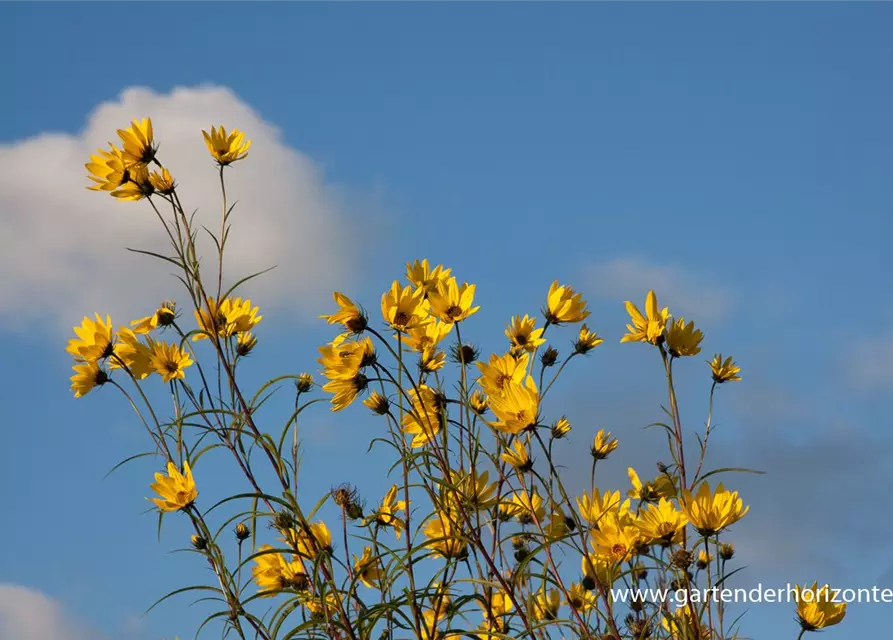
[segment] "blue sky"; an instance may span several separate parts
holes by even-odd
[[[146,444],[121,399],[103,391],[76,402],[69,396],[65,329],[94,308],[53,291],[104,282],[102,273],[79,270],[88,259],[61,229],[77,223],[82,197],[41,153],[92,141],[90,123],[103,120],[101,105],[159,104],[175,118],[194,104],[170,93],[182,86],[233,112],[277,128],[268,145],[307,162],[294,169],[323,195],[316,209],[292,212],[280,202],[270,228],[319,211],[321,237],[304,232],[309,257],[283,280],[257,297],[271,309],[247,375],[315,369],[314,351],[332,333],[311,318],[329,304],[314,286],[345,289],[374,311],[379,297],[407,260],[426,256],[478,284],[482,310],[475,321],[476,341],[494,351],[511,314],[537,312],[552,278],[575,284],[592,303],[591,323],[608,341],[555,394],[582,444],[604,425],[629,445],[612,472],[621,486],[627,460],[651,466],[658,441],[639,428],[660,416],[661,374],[646,349],[617,344],[624,326],[623,299],[642,300],[648,288],[707,331],[705,350],[733,353],[746,380],[720,394],[715,460],[767,470],[767,476],[730,479],[754,508],[741,527],[742,557],[753,554],[742,584],[814,579],[871,587],[893,562],[885,500],[892,478],[889,363],[893,357],[891,158],[893,98],[893,6],[886,4],[131,4],[3,3],[0,66],[6,99],[0,105],[0,173],[24,177],[2,181],[0,320],[9,364],[3,371],[6,443],[0,454],[5,520],[0,582],[36,590],[57,601],[67,619],[112,638],[190,637],[201,613],[179,601],[140,617],[155,598],[204,572],[166,552],[181,545],[175,525],[157,543],[153,515],[143,513],[152,463],[138,463],[103,481],[105,470]],[[346,415],[314,414],[307,427],[304,471],[308,501],[343,480],[356,483],[374,501],[384,486],[381,464],[364,455],[366,437],[376,426],[356,407]],[[114,215],[86,234],[115,250],[143,232],[129,206],[116,204]],[[756,637],[794,637],[791,610],[765,605],[751,609],[744,629]],[[860,606],[829,637],[858,636],[892,620],[890,605]],[[704,364],[689,362],[682,409],[697,426],[705,409]],[[571,470],[587,464],[568,446],[564,460]],[[80,186],[84,157],[66,168]],[[129,118],[156,115],[134,112],[107,128],[108,137]],[[268,186],[285,188],[295,174],[285,172]],[[122,289],[106,289],[100,299],[128,298]],[[251,201],[246,199],[244,225],[251,226]]]

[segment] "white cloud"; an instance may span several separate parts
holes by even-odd
[[[221,207],[217,172],[199,132],[216,123],[244,130],[253,141],[249,157],[226,170],[229,201],[237,200],[225,274],[233,280],[276,264],[276,269],[250,284],[248,291],[260,304],[281,306],[306,313],[318,310],[321,296],[342,285],[352,266],[343,256],[355,255],[353,234],[344,232],[343,200],[337,189],[325,183],[314,161],[284,143],[278,131],[227,88],[206,86],[196,88],[177,88],[165,95],[142,88],[128,88],[114,101],[100,104],[89,116],[84,130],[75,135],[51,133],[0,146],[0,273],[0,322],[10,325],[24,320],[48,319],[68,328],[86,314],[96,311],[126,314],[115,321],[146,314],[162,299],[173,297],[184,303],[182,286],[170,276],[172,266],[124,250],[128,247],[165,252],[166,237],[148,203],[117,202],[106,194],[89,191],[84,164],[96,149],[117,138],[115,131],[136,118],[151,116],[160,146],[160,157],[179,183],[182,202],[188,212],[198,207],[198,222],[218,231]],[[209,268],[217,264],[209,241],[203,250]]]
[[[37,591],[23,586],[0,583],[0,638],[20,640],[95,640],[99,637],[77,621],[64,609],[60,603]]]
[[[709,279],[678,265],[658,265],[634,258],[619,258],[587,267],[586,274],[590,289],[599,297],[612,300],[632,300],[640,305],[649,289],[655,289],[661,306],[669,306],[673,313],[702,320],[720,320],[729,314],[735,303],[734,296],[728,289]]]

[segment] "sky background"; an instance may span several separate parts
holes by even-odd
[[[607,341],[555,390],[548,413],[569,416],[575,431],[559,453],[573,483],[588,476],[587,446],[597,428],[610,428],[622,443],[599,485],[625,489],[627,463],[650,473],[663,445],[642,426],[659,419],[664,387],[655,353],[640,345],[620,345],[626,298],[640,303],[650,287],[667,306],[705,329],[704,357],[718,351],[735,355],[745,380],[719,389],[711,463],[764,469],[767,475],[727,477],[753,510],[730,534],[746,566],[735,586],[820,580],[847,587],[893,586],[891,420],[893,343],[891,161],[893,146],[893,5],[887,3],[759,4],[93,4],[2,3],[0,52],[0,331],[7,349],[2,377],[5,443],[0,450],[0,496],[5,507],[0,534],[0,636],[17,640],[192,637],[203,610],[179,599],[142,616],[154,599],[179,586],[209,579],[202,564],[169,551],[184,546],[186,530],[172,522],[159,543],[145,500],[155,461],[139,461],[104,480],[112,465],[147,446],[144,432],[110,387],[75,402],[68,390],[70,361],[63,349],[72,325],[93,311],[113,312],[117,324],[151,312],[161,298],[179,295],[175,280],[122,247],[160,247],[149,208],[86,192],[83,162],[132,118],[153,116],[163,159],[211,221],[219,209],[199,129],[216,123],[243,129],[256,141],[250,157],[231,171],[241,249],[234,250],[233,275],[275,263],[278,269],[249,292],[267,314],[245,376],[255,384],[279,372],[316,371],[315,348],[333,335],[314,315],[331,310],[330,290],[343,290],[376,314],[380,295],[409,259],[427,257],[477,285],[481,310],[466,329],[487,353],[502,348],[502,329],[513,313],[537,313],[553,278],[576,286],[591,303],[590,323]],[[306,420],[302,496],[310,505],[335,483],[352,482],[374,503],[386,487],[384,460],[364,453],[378,425],[360,405],[334,416],[323,408]],[[710,376],[702,357],[680,363],[682,413],[691,430],[704,421]],[[744,620],[744,632],[761,639],[796,637],[793,610],[787,605],[754,605]],[[893,605],[852,605],[844,625],[828,632],[828,638],[865,637],[893,621]],[[226,476],[205,477],[208,495],[227,489]],[[561,350],[574,336],[566,329],[551,336]]]

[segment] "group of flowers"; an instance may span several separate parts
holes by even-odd
[[[354,487],[342,484],[326,495],[342,514],[340,537],[312,512],[306,513],[297,499],[298,417],[318,399],[303,401],[317,386],[311,373],[275,377],[252,396],[242,391],[235,364],[254,350],[260,309],[221,285],[226,232],[217,240],[219,277],[215,296],[205,286],[190,224],[169,171],[160,162],[151,121],[146,118],[118,132],[123,146],[98,151],[86,165],[95,188],[123,200],[148,200],[165,225],[190,298],[195,328],[182,327],[176,305],[166,301],[151,315],[114,330],[110,317],[85,318],[66,348],[75,359],[72,389],[77,398],[108,382],[127,393],[111,375],[119,370],[152,409],[140,384],[155,373],[169,386],[177,409],[171,422],[144,420],[168,468],[151,485],[159,513],[184,512],[193,526],[192,546],[214,570],[224,618],[238,636],[271,639],[278,635],[359,639],[408,635],[424,640],[550,636],[550,631],[594,639],[647,638],[703,640],[737,637],[738,631],[724,626],[722,605],[689,605],[673,611],[656,604],[622,607],[610,596],[613,586],[669,585],[686,590],[724,583],[736,548],[722,537],[749,512],[738,493],[706,481],[714,472],[702,472],[710,429],[709,418],[696,468],[685,463],[685,436],[673,384],[674,362],[700,354],[704,333],[683,317],[673,317],[649,290],[643,310],[626,301],[630,321],[621,341],[649,344],[660,356],[668,383],[670,424],[665,424],[672,464],[658,464],[659,475],[644,480],[629,467],[630,489],[600,490],[595,484],[596,466],[618,450],[618,440],[602,428],[592,437],[590,488],[572,497],[556,464],[553,448],[573,431],[566,415],[547,420],[545,398],[569,362],[594,350],[605,341],[585,323],[591,314],[580,292],[555,280],[546,294],[541,316],[518,313],[505,327],[506,349],[481,360],[480,350],[462,334],[477,311],[475,285],[459,281],[448,268],[421,260],[406,264],[406,281],[395,280],[382,295],[377,320],[348,296],[334,292],[335,311],[320,317],[341,332],[320,348],[318,361],[332,411],[343,411],[359,400],[385,423],[372,445],[393,447],[397,460],[392,469],[403,477],[369,510]],[[198,457],[215,448],[226,450],[250,485],[250,493],[224,498],[204,513],[197,508],[198,491],[192,469]],[[829,600],[829,587],[813,584],[797,605],[801,634],[839,624],[847,609]],[[273,384],[289,379],[295,384],[294,411],[281,430],[260,429],[254,414],[272,393]],[[250,143],[241,132],[212,127],[203,137],[223,179],[223,168],[246,157]],[[220,506],[250,498],[252,507],[232,515],[239,559],[234,569],[206,519]],[[240,569],[248,561],[259,598],[285,597],[286,603],[263,618],[246,610],[254,596],[245,596]],[[733,358],[716,353],[708,363],[712,380],[710,407],[716,386],[742,379]],[[191,381],[186,370],[201,361],[195,345],[205,339],[212,345],[218,379],[209,384],[210,366]],[[546,338],[550,328],[580,324],[565,357]],[[276,489],[262,486],[255,468],[259,458],[274,476]],[[264,519],[277,536],[274,544],[256,542]],[[172,220],[167,224],[156,206],[156,198],[170,205]],[[570,572],[560,560],[573,553],[580,570]],[[283,627],[295,610],[303,611],[301,621]],[[351,555],[348,541],[361,540],[362,551]],[[456,380],[448,381],[448,362],[457,366]],[[252,553],[243,560],[243,545],[250,539]],[[471,610],[481,618],[467,630]],[[434,567],[421,578],[425,558]],[[190,440],[187,429],[199,429],[200,437]],[[224,192],[224,229],[229,215]]]

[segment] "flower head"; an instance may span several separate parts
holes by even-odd
[[[531,492],[525,489],[512,494],[511,501],[501,503],[499,509],[508,516],[517,518],[520,523],[525,524],[531,524],[535,522],[543,523],[545,516],[545,507],[541,498],[535,489]]]
[[[546,590],[544,586],[535,594],[531,594],[528,603],[528,612],[530,617],[536,621],[546,621],[556,619],[560,605],[560,595],[558,591],[554,589]]]
[[[174,343],[167,343],[151,341],[150,366],[160,375],[165,383],[185,377],[185,369],[194,363],[187,352]]]
[[[480,306],[473,306],[475,290],[475,284],[462,283],[461,288],[454,277],[450,277],[441,283],[428,294],[432,315],[447,323],[457,323],[467,318],[479,310]]]
[[[330,315],[321,315],[320,318],[326,320],[328,324],[340,324],[353,333],[361,333],[367,326],[368,320],[362,309],[349,298],[343,294],[337,291],[333,293],[333,297],[339,309],[334,313]]]
[[[491,355],[488,363],[480,362],[475,363],[481,373],[479,383],[485,392],[492,397],[502,396],[510,383],[522,383],[527,375],[527,368],[529,356],[526,352],[516,356],[508,353],[502,356]]]
[[[166,301],[151,315],[135,320],[130,323],[132,330],[135,334],[147,334],[159,327],[165,327],[170,325],[174,322],[176,315],[176,306],[174,302]]]
[[[234,128],[228,135],[223,125],[218,129],[212,126],[210,134],[203,129],[202,133],[210,154],[223,167],[246,157],[251,144],[251,140],[245,140],[245,133]]]
[[[103,319],[97,312],[94,320],[85,316],[81,324],[82,325],[72,328],[77,336],[69,341],[65,350],[79,360],[92,361],[106,358],[112,355],[114,349],[112,323],[109,315]]]
[[[202,307],[200,311],[195,311],[195,317],[201,331],[192,336],[193,341],[211,338],[216,335],[222,338],[229,338],[239,333],[249,331],[253,328],[262,320],[263,316],[258,314],[259,310],[257,306],[252,307],[251,300],[238,297],[227,297],[218,302],[213,298],[208,298],[207,307]]]
[[[701,352],[700,344],[703,339],[703,332],[695,328],[693,321],[686,324],[684,318],[680,317],[669,324],[667,328],[666,337],[666,343],[670,354],[676,357],[694,356]]]
[[[421,290],[413,291],[411,286],[402,287],[396,279],[389,290],[382,295],[381,302],[382,315],[386,323],[393,329],[399,332],[404,333],[429,321],[423,295]]]
[[[725,489],[722,484],[717,485],[715,492],[711,492],[708,482],[702,482],[698,489],[697,493],[693,495],[690,491],[684,490],[680,499],[681,508],[694,528],[705,537],[714,535],[743,518],[749,510],[749,506],[745,507],[737,492],[731,492]]]
[[[626,562],[633,556],[644,541],[637,527],[615,513],[609,513],[601,520],[599,529],[593,531],[591,535],[593,548],[597,556],[608,562],[617,563]]]
[[[162,168],[160,172],[156,171],[151,172],[148,177],[150,185],[153,187],[154,191],[163,195],[168,195],[174,192],[176,188],[176,184],[172,176],[167,168]]]
[[[684,513],[680,512],[667,498],[661,498],[657,504],[648,504],[646,509],[641,512],[635,523],[646,544],[663,544],[668,545],[680,536],[688,521]]]
[[[90,156],[90,161],[85,166],[90,173],[87,177],[95,183],[86,188],[96,191],[114,191],[130,180],[128,171],[125,167],[122,152],[113,145],[110,145],[110,151],[99,149],[96,154]]]
[[[290,560],[282,553],[274,552],[272,547],[268,545],[263,545],[254,559],[255,565],[252,569],[252,575],[261,592],[270,591],[277,591],[290,588],[301,590],[307,587],[308,580],[302,564],[298,559]]]
[[[601,493],[596,487],[591,495],[584,492],[576,501],[581,516],[597,528],[601,520],[606,514],[611,513],[617,514],[621,519],[626,520],[630,518],[630,499],[623,500],[619,491]]]
[[[605,459],[617,448],[618,444],[617,440],[612,437],[610,432],[606,432],[604,429],[600,429],[595,436],[591,448],[591,455],[598,460]]]
[[[504,433],[516,434],[532,428],[537,424],[539,407],[539,394],[532,377],[528,377],[525,384],[510,383],[501,396],[491,397],[490,407],[497,419],[497,421],[487,423],[495,429]]]
[[[161,497],[151,499],[162,512],[171,512],[185,509],[191,505],[197,497],[198,493],[191,469],[188,462],[184,462],[182,474],[173,462],[167,462],[167,476],[160,473],[155,473],[155,482],[149,487]]]
[[[795,591],[796,595],[798,620],[802,628],[807,631],[817,631],[840,623],[846,615],[847,604],[842,602],[835,602],[834,592],[827,584],[821,587],[815,581],[812,586],[797,586]]]
[[[126,167],[130,167],[134,165],[146,165],[154,160],[157,150],[157,146],[154,141],[153,129],[151,118],[146,118],[139,121],[134,120],[128,128],[116,131],[123,144],[122,158]]]
[[[436,437],[442,428],[444,404],[443,398],[439,392],[426,385],[419,385],[409,390],[411,410],[404,413],[402,420],[402,429],[404,433],[414,436],[410,446],[416,448],[423,447]]]
[[[94,388],[101,386],[109,380],[108,374],[102,369],[96,361],[76,361],[73,367],[74,373],[71,377],[71,388],[75,398],[81,398]]]
[[[364,405],[378,415],[386,415],[390,409],[390,402],[387,397],[376,391],[369,394],[369,395],[363,402]]]
[[[598,336],[597,333],[590,331],[585,323],[581,327],[577,339],[574,343],[574,352],[580,354],[585,354],[604,342],[604,339]]]
[[[377,557],[373,557],[371,547],[366,546],[361,557],[354,555],[354,571],[357,577],[366,587],[373,588],[379,588],[381,580],[385,573],[381,564],[381,560]]]
[[[646,297],[644,316],[630,300],[625,302],[626,309],[631,319],[631,324],[627,325],[627,334],[622,337],[621,342],[644,342],[656,345],[663,341],[669,314],[668,308],[660,309],[654,291],[650,290]]]
[[[713,380],[717,383],[723,383],[731,381],[741,381],[740,368],[736,365],[731,356],[723,359],[722,354],[715,354],[713,360],[709,362],[711,369]]]
[[[568,419],[564,416],[562,416],[552,424],[551,431],[552,438],[559,439],[564,438],[571,430],[571,425]]]
[[[151,360],[153,351],[152,347],[141,342],[135,332],[125,327],[120,327],[117,333],[113,354],[107,361],[110,369],[126,368],[133,377],[139,380],[144,379],[156,371]]]
[[[502,460],[516,469],[520,473],[525,473],[532,468],[533,463],[526,448],[519,438],[516,438],[510,447],[505,449],[501,456]]]
[[[380,526],[393,528],[398,540],[401,536],[401,533],[405,526],[405,520],[397,513],[406,510],[407,504],[405,501],[397,499],[398,488],[395,483],[384,497],[381,504],[378,508],[368,519],[367,523],[374,522]]]
[[[551,324],[574,323],[584,321],[590,314],[586,307],[586,302],[582,298],[582,294],[576,292],[570,287],[566,285],[560,285],[556,279],[550,287],[544,312],[545,317]]]
[[[671,479],[667,475],[662,474],[652,480],[647,481],[643,483],[634,469],[631,467],[628,468],[628,476],[633,487],[628,493],[628,497],[645,502],[656,502],[661,498],[670,498],[676,496],[676,490]]]
[[[417,289],[421,290],[423,296],[426,297],[443,282],[450,277],[451,269],[438,265],[432,269],[427,258],[420,261],[417,260],[411,263],[406,263],[406,271],[407,278]]]
[[[450,513],[441,511],[425,525],[423,532],[428,541],[425,545],[436,554],[444,558],[456,558],[467,554],[467,545],[461,534],[461,528],[453,521],[453,517]]]
[[[544,328],[535,328],[536,318],[525,314],[523,317],[519,315],[514,316],[505,331],[505,335],[509,338],[513,351],[519,351],[534,352],[541,345],[545,343],[545,339],[542,336],[544,332]]]

